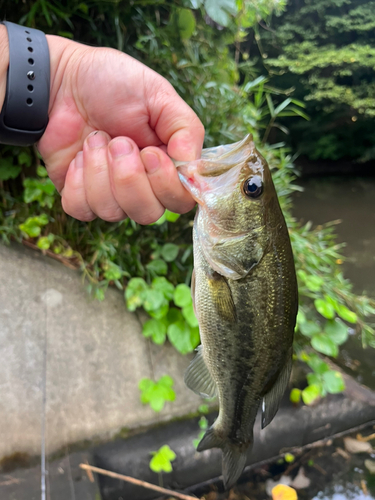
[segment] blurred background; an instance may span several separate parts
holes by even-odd
[[[222,457],[217,449],[196,454],[197,439],[216,417],[216,402],[202,400],[183,385],[183,374],[199,341],[199,332],[190,297],[190,280],[193,267],[191,231],[194,212],[181,216],[167,211],[157,223],[143,228],[129,219],[119,223],[79,222],[64,214],[56,191],[35,148],[0,147],[0,377],[0,498],[8,500],[53,499],[123,500],[160,498],[160,494],[124,481],[84,471],[79,464],[89,464],[209,500],[272,498],[272,488],[282,482],[293,490],[281,490],[281,498],[321,499],[375,498],[375,456],[373,452],[375,413],[374,323],[375,305],[375,16],[375,2],[367,0],[152,0],[114,1],[0,0],[1,18],[94,46],[109,46],[128,53],[167,78],[198,115],[206,129],[205,148],[238,141],[251,132],[258,148],[268,161],[290,233],[299,282],[300,304],[295,337],[295,360],[292,378],[277,418],[262,432],[257,421],[254,447],[238,486],[224,493],[220,479]]]

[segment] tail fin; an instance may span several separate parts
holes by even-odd
[[[245,445],[237,445],[233,444],[227,439],[223,439],[215,433],[215,429],[213,426],[208,429],[197,447],[198,452],[213,448],[221,448],[223,453],[222,462],[222,470],[225,489],[228,489],[234,485],[241,474],[246,464],[248,448],[252,443]]]

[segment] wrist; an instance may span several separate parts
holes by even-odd
[[[7,31],[5,25],[0,25],[0,110],[2,109],[5,97],[7,81],[7,72],[9,64],[9,48]]]

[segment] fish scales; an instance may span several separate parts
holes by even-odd
[[[219,446],[223,451],[223,476],[227,488],[235,482],[244,468],[248,451],[253,441],[253,428],[258,409],[262,404],[262,427],[268,425],[274,416],[289,379],[291,365],[293,335],[298,302],[296,278],[288,231],[279,204],[267,163],[256,150],[250,136],[239,143],[225,147],[215,163],[212,150],[203,153],[202,160],[180,166],[180,178],[199,204],[193,228],[194,257],[194,279],[192,285],[192,293],[200,330],[201,346],[186,375],[187,385],[196,392],[208,396],[217,395],[219,400],[219,415],[212,427],[208,430],[198,446],[198,451]]]

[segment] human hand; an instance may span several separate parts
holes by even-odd
[[[160,218],[166,208],[174,212],[185,213],[194,206],[194,201],[179,181],[177,172],[170,158],[187,161],[199,158],[203,142],[204,129],[198,118],[188,105],[182,100],[166,80],[149,68],[127,55],[113,49],[88,47],[59,37],[47,36],[51,57],[51,91],[48,127],[37,146],[45,162],[50,177],[61,194],[63,209],[70,215],[84,221],[92,220],[97,216],[108,221],[120,221],[128,216],[141,224],[148,224]]]

